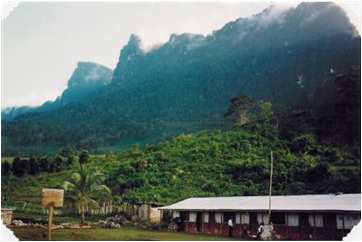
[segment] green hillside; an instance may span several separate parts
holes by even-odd
[[[193,196],[218,196],[259,195],[267,193],[269,173],[269,163],[270,151],[274,152],[274,181],[273,194],[331,193],[338,192],[351,193],[360,191],[360,162],[348,151],[336,147],[319,144],[313,141],[312,137],[304,134],[296,140],[304,140],[303,148],[294,153],[291,148],[295,146],[297,141],[291,142],[274,137],[272,129],[267,132],[263,129],[251,131],[247,128],[236,128],[226,131],[205,132],[179,136],[157,145],[148,146],[144,149],[135,146],[131,149],[119,153],[102,156],[91,156],[90,165],[103,172],[106,177],[106,183],[112,190],[114,202],[149,202],[161,204],[166,204]],[[21,207],[25,202],[29,202],[28,207],[34,206],[34,211],[40,208],[40,201],[41,187],[61,187],[64,181],[69,179],[76,166],[76,162],[64,171],[57,171],[50,173],[44,172],[34,176],[30,175],[19,177],[12,175],[2,176],[2,199],[9,204],[14,204]],[[343,163],[348,157],[355,162]]]

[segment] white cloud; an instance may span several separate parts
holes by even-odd
[[[2,109],[8,107],[20,106],[24,105],[29,106],[38,106],[42,104],[46,101],[48,101],[55,100],[61,93],[56,92],[58,91],[54,91],[52,92],[48,92],[40,93],[42,92],[37,93],[31,92],[33,93],[28,93],[25,95],[19,96],[15,96],[5,99],[3,96],[2,105]]]

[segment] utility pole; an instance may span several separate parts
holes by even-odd
[[[270,166],[270,174],[269,191],[269,214],[268,212],[269,218],[269,224],[271,224],[271,200],[272,188],[272,184],[273,168],[273,151],[271,151],[270,156],[271,161]]]

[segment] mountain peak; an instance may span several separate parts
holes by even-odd
[[[350,21],[344,10],[336,4],[329,2],[323,2],[319,3],[313,2],[306,3],[302,3],[295,7],[283,5],[272,5],[265,9],[259,13],[247,18],[240,18],[235,21],[227,23],[224,27],[219,30],[215,31],[215,36],[220,39],[229,39],[234,44],[238,45],[241,43],[245,44],[246,39],[250,45],[255,46],[260,41],[261,45],[255,49],[260,50],[265,47],[264,43],[261,38],[271,39],[270,43],[278,43],[286,41],[290,42],[311,41],[343,34],[347,37],[355,37],[359,35],[357,30]]]
[[[129,39],[127,45],[122,49],[121,54],[125,56],[131,56],[136,54],[140,54],[142,52],[141,47],[142,42],[141,38],[137,35],[135,34],[131,34]]]
[[[128,45],[140,46],[141,42],[141,38],[137,35],[135,34],[131,34],[130,39],[129,37]]]
[[[299,19],[299,26],[302,30],[304,29],[308,29],[308,31],[317,31],[323,29],[330,35],[338,34],[343,33],[348,33],[354,36],[358,35],[358,32],[355,27],[350,21],[345,11],[341,7],[334,3],[330,2],[303,2],[296,7],[293,14],[294,14],[295,18]]]
[[[80,61],[82,62],[78,62],[77,66],[68,82],[68,87],[82,86],[89,85],[106,85],[110,83],[111,82],[112,74],[112,70],[104,66],[97,63]]]

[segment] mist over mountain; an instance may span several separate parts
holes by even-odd
[[[273,6],[250,18],[240,19],[227,24],[221,29],[206,37],[191,34],[171,35],[169,41],[160,47],[145,53],[141,50],[139,37],[132,35],[129,44],[122,49],[119,62],[114,72],[113,83],[124,89],[137,88],[141,85],[165,86],[169,85],[168,90],[173,87],[176,92],[184,90],[188,93],[197,89],[198,94],[194,98],[201,96],[210,101],[211,97],[218,103],[227,103],[230,97],[244,93],[256,98],[271,99],[275,101],[298,103],[312,93],[317,85],[329,77],[330,70],[341,71],[353,63],[358,62],[357,52],[359,39],[356,31],[341,8],[331,3],[302,3],[297,8],[283,11]],[[341,57],[342,61],[332,58],[333,55]],[[340,46],[347,42],[349,46]],[[176,85],[182,85],[182,90]],[[187,85],[193,86],[187,90]]]
[[[80,63],[68,83],[68,87],[56,101],[44,104],[37,109],[14,119],[14,115],[3,123],[2,137],[6,140],[3,146],[3,153],[12,154],[15,149],[25,152],[31,150],[42,151],[44,145],[57,148],[68,145],[96,150],[103,147],[122,147],[137,143],[152,143],[178,134],[231,126],[230,122],[222,118],[231,98],[242,95],[246,95],[255,100],[267,100],[276,105],[310,107],[328,102],[333,96],[333,91],[329,91],[330,95],[320,95],[325,90],[334,89],[333,79],[336,73],[345,73],[354,65],[360,65],[360,36],[342,9],[333,3],[302,3],[295,8],[281,9],[277,6],[272,6],[249,18],[241,18],[227,24],[222,28],[207,36],[192,34],[172,34],[166,43],[147,51],[141,48],[141,39],[136,35],[131,35],[128,44],[122,48],[118,63],[113,73],[107,68],[93,63]]]
[[[15,107],[5,108],[2,112],[2,120],[6,121],[10,121],[21,115],[28,113],[35,112],[44,112],[57,109],[67,104],[81,101],[93,92],[98,91],[110,83],[112,78],[112,70],[102,65],[96,63],[88,62],[79,62],[76,68],[68,81],[67,87],[59,97],[54,101],[47,101],[38,107]]]
[[[79,101],[85,98],[94,91],[98,91],[102,88],[106,86],[111,82],[112,76],[112,70],[106,67],[99,64],[88,62],[79,62],[76,68],[68,82],[68,87],[61,95],[60,99],[63,105],[68,103],[75,102]]]

